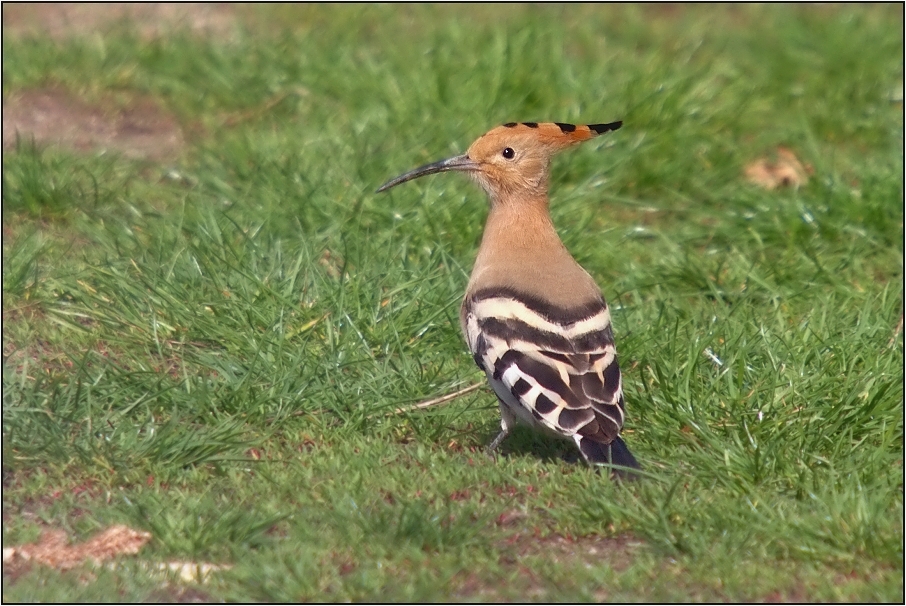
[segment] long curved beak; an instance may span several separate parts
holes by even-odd
[[[480,169],[479,164],[470,159],[467,154],[463,154],[419,167],[395,178],[385,183],[378,189],[376,193],[380,193],[400,184],[425,175],[448,171],[475,171]]]

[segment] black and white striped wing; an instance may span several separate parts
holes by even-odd
[[[506,404],[519,406],[514,412],[524,421],[575,439],[585,453],[580,440],[584,437],[606,446],[617,439],[624,422],[624,408],[620,372],[611,328],[609,311],[603,299],[575,310],[565,310],[512,291],[478,291],[464,302],[463,322],[470,348],[478,365],[486,372],[497,394]]]

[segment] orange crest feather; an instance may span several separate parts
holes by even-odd
[[[510,131],[519,131],[532,132],[539,140],[556,149],[562,149],[590,139],[606,132],[619,129],[622,125],[622,120],[610,123],[600,124],[577,125],[566,123],[544,122],[527,122],[517,123],[513,122],[505,124],[492,130],[487,134]]]

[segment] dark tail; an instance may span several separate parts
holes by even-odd
[[[594,441],[587,437],[579,437],[578,442],[579,448],[583,456],[590,465],[614,465],[628,469],[613,469],[614,473],[619,477],[626,479],[635,479],[639,476],[631,470],[641,470],[641,466],[630,452],[622,438],[616,437],[609,445]]]

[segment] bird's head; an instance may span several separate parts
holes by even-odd
[[[488,194],[492,202],[517,196],[535,197],[546,196],[547,190],[551,157],[559,151],[609,131],[618,129],[623,124],[619,121],[605,124],[577,125],[561,123],[509,123],[495,128],[478,138],[464,154],[422,166],[389,181],[376,190],[381,192],[407,181],[429,174],[448,171],[467,171]]]

